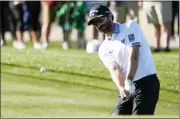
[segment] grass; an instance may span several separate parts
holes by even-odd
[[[107,117],[118,101],[115,84],[112,81],[108,71],[104,67],[97,54],[88,54],[83,50],[71,49],[73,50],[63,51],[60,47],[60,43],[54,42],[51,43],[51,47],[47,50],[35,50],[31,48],[32,43],[27,42],[27,48],[24,50],[17,50],[12,47],[12,42],[8,42],[7,46],[1,48],[1,115],[3,118],[12,117],[20,118],[21,117],[27,118],[36,117],[74,117]],[[179,95],[178,70],[179,68],[178,49],[173,49],[173,52],[169,53],[158,53],[153,55],[157,68],[158,75],[161,83],[160,98],[155,113],[155,117],[178,117],[179,111]],[[43,66],[47,68],[47,72],[43,73],[40,72],[40,67]],[[116,117],[114,113],[114,117]]]

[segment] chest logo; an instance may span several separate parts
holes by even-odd
[[[122,39],[121,41],[124,45],[125,43],[125,39]]]
[[[113,53],[113,50],[112,50],[110,51],[109,52],[109,53]]]

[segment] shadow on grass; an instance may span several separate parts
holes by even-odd
[[[106,81],[111,81],[111,79],[109,78],[107,78],[95,76],[83,74],[71,72],[61,71],[54,70],[52,69],[48,69],[48,71],[56,73],[61,73],[70,75],[74,75],[78,76],[87,77],[93,79],[100,79]],[[1,63],[1,65],[10,66],[18,67],[23,68],[38,69],[37,67],[27,66],[23,66],[15,64]],[[95,86],[86,85],[78,83],[73,83],[65,81],[63,81],[61,80],[61,82],[73,84],[88,86],[96,88],[99,88],[107,90],[111,90],[113,89],[99,87]],[[47,79],[40,77],[32,76],[28,75],[16,74],[7,72],[3,72],[3,73],[7,73],[19,76],[25,76],[29,77],[42,79],[45,80],[43,79],[47,80]],[[171,89],[161,88],[162,91],[170,92],[172,93],[179,94],[179,91],[173,90]],[[48,80],[59,82],[60,80],[54,79],[52,79],[48,78]]]
[[[47,70],[51,72],[60,73],[67,74],[80,76],[84,77],[88,77],[94,79],[99,79],[109,81],[111,81],[111,79],[109,78],[94,76],[85,74],[70,72],[66,71],[59,71],[51,69],[49,69]],[[23,68],[36,69],[40,70],[39,69],[39,68],[31,66],[24,66],[16,64],[12,64],[4,63],[1,62],[1,65],[11,66]]]
[[[72,82],[74,83],[71,82],[59,80],[51,78],[44,78],[36,76],[26,75],[22,74],[18,74],[7,72],[0,72],[2,73],[10,75],[13,75],[23,77],[27,77],[32,78],[37,80],[50,81],[56,83],[60,83],[58,82],[67,84],[78,85],[85,86],[93,88],[100,89],[108,91],[117,91],[113,89],[106,88],[95,86],[83,84]],[[168,103],[178,104],[180,104],[176,102],[163,99],[161,100]]]
[[[8,72],[2,71],[0,72],[6,74],[11,75],[23,77],[27,77],[32,78],[37,80],[38,78],[38,80],[49,81],[56,83],[60,83],[58,82],[66,84],[79,85],[93,88],[105,90],[112,91],[116,91],[114,90],[109,88],[105,88],[91,85],[84,84],[72,82],[69,82],[67,79],[67,81],[55,79],[53,78],[46,78],[48,77],[44,78],[37,76],[28,75],[26,74],[27,75],[23,74],[19,74]]]

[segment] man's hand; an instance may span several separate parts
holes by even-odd
[[[129,98],[129,96],[135,92],[135,87],[132,81],[128,79],[126,79],[124,83],[124,87],[120,87],[119,89],[121,98],[123,99],[121,100],[125,100]]]
[[[124,87],[120,87],[122,88],[119,88],[120,95],[122,99],[122,100],[126,100],[130,95],[130,94]]]
[[[123,100],[128,98],[130,94],[134,92],[135,88],[135,87],[131,80],[127,80],[126,78],[125,82],[124,82],[122,74],[119,67],[117,63],[113,62],[109,64],[108,67],[109,70],[112,78],[116,85],[119,90],[121,97]]]
[[[128,79],[126,79],[125,82],[125,89],[131,94],[135,91],[135,87],[132,81]]]

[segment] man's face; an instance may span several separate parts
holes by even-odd
[[[104,16],[93,20],[93,23],[92,23],[97,29],[98,30],[103,33],[105,34],[109,32],[110,32],[112,26],[112,22],[109,17],[110,16]]]

